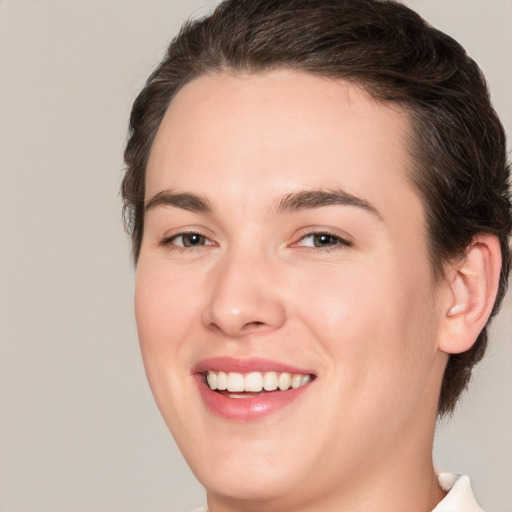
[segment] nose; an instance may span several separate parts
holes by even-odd
[[[280,327],[284,324],[286,318],[285,307],[281,298],[278,275],[275,266],[261,257],[233,253],[218,261],[210,271],[209,280],[209,296],[203,312],[203,322],[206,327],[232,338],[239,338],[257,332],[271,331]]]

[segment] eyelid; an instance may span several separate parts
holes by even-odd
[[[326,251],[342,247],[351,247],[353,244],[353,240],[351,236],[346,233],[330,228],[312,227],[302,229],[297,236],[296,241],[291,244],[291,247],[302,247],[306,249]],[[339,243],[330,246],[320,247],[313,247],[298,244],[308,237],[316,235],[326,235],[331,236],[339,240]]]
[[[216,246],[217,244],[212,238],[212,237],[206,234],[203,229],[196,228],[192,227],[193,228],[181,229],[177,230],[171,234],[167,234],[159,241],[159,245],[173,250],[178,250],[187,251],[200,249],[205,247]],[[187,235],[197,235],[205,239],[207,243],[195,246],[190,246],[180,245],[173,243],[174,240],[180,237],[186,236]]]
[[[351,247],[353,244],[353,238],[345,232],[342,232],[336,229],[330,228],[312,226],[300,230],[294,237],[294,242],[289,245],[289,247],[300,247],[304,249],[327,251],[337,249],[344,247]],[[164,235],[158,243],[158,245],[175,250],[190,251],[218,245],[211,235],[206,233],[202,228],[191,227],[173,230],[173,232]],[[338,243],[321,247],[314,247],[306,245],[301,245],[301,242],[307,238],[316,235],[328,235],[338,240]],[[195,246],[178,245],[172,241],[187,235],[197,235],[205,239],[205,243]]]

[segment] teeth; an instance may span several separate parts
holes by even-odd
[[[287,372],[253,372],[246,374],[231,372],[227,373],[222,371],[217,372],[209,370],[207,373],[206,381],[211,390],[226,390],[232,393],[255,392],[280,390],[285,391],[291,388],[294,389],[306,385],[311,379],[310,375],[295,374],[293,375]],[[234,398],[243,398],[239,395],[230,395]]]
[[[311,381],[311,376],[309,375],[304,375],[302,376],[301,377],[301,383],[300,385],[302,386],[306,384]]]
[[[268,391],[272,391],[277,389],[278,385],[278,374],[275,372],[267,372],[264,376],[263,381],[263,385],[265,390]]]
[[[210,388],[213,390],[217,389],[218,378],[216,373],[212,372],[209,372],[207,376],[207,382]]]
[[[278,384],[280,390],[284,391],[290,388],[292,380],[291,374],[284,372],[279,375]]]
[[[227,388],[227,374],[224,372],[218,372],[217,376],[217,380],[216,389],[222,390],[226,390]],[[215,388],[212,387],[212,389],[215,389]]]
[[[227,390],[231,392],[241,392],[245,391],[244,380],[244,376],[239,373],[230,372],[227,376]]]
[[[244,379],[245,391],[254,392],[260,392],[263,388],[263,375],[259,372],[253,372],[245,375]]]
[[[300,375],[294,375],[291,380],[291,385],[293,389],[300,387],[301,383],[302,376]]]

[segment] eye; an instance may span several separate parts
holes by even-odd
[[[325,248],[329,249],[338,246],[351,246],[351,242],[337,235],[327,232],[316,232],[308,234],[301,238],[298,242],[294,244],[295,246],[317,248]]]
[[[187,233],[181,233],[173,236],[162,241],[162,245],[171,246],[179,248],[193,248],[210,245],[214,245],[214,243],[205,236],[198,233],[192,232]]]

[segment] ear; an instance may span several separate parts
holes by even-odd
[[[470,349],[488,320],[494,304],[498,289],[501,267],[501,251],[499,241],[495,235],[483,234],[474,238],[463,259],[447,270],[446,275],[446,293],[443,303],[443,312],[442,325],[438,346],[441,351],[451,354],[460,353]]]

